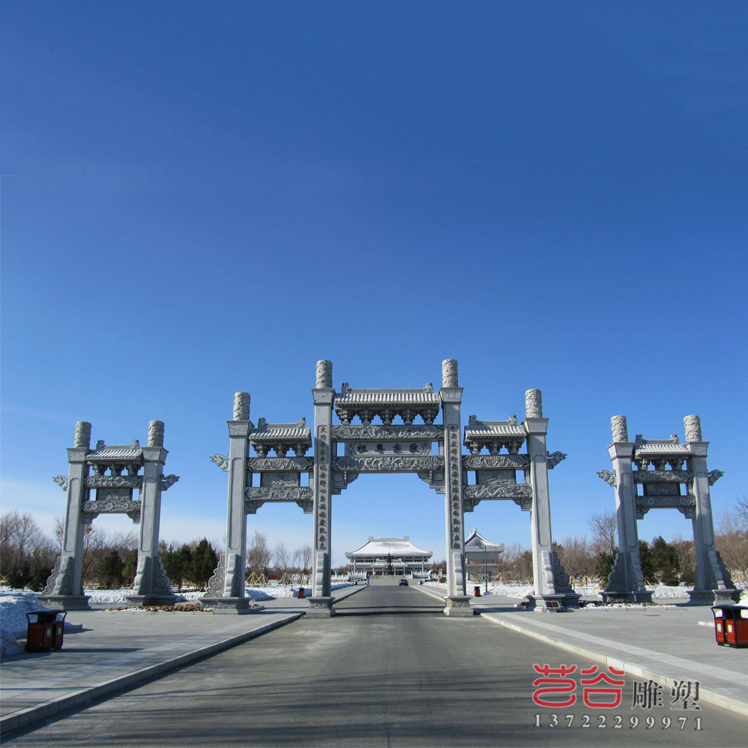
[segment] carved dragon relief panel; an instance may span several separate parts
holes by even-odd
[[[314,457],[255,457],[247,459],[247,470],[251,472],[288,472],[292,471],[311,472],[314,468]]]
[[[282,484],[274,484],[276,485],[261,487],[250,487],[245,490],[245,499],[249,501],[274,502],[295,502],[313,499],[313,489],[309,487],[286,486]]]
[[[693,479],[693,475],[690,471],[674,470],[637,470],[633,472],[634,483],[688,483]]]
[[[530,465],[530,459],[528,455],[519,454],[517,455],[481,455],[476,456],[472,455],[462,457],[463,470],[490,470],[505,469],[510,470],[527,469]]]
[[[487,499],[503,499],[532,498],[532,487],[527,484],[518,484],[504,482],[484,485],[470,485],[462,487],[465,498],[482,500]]]
[[[97,515],[104,513],[108,514],[117,513],[127,514],[137,525],[140,521],[141,505],[140,501],[114,496],[110,498],[84,501],[81,506],[82,520],[84,524],[90,524]]]
[[[685,495],[661,496],[636,496],[636,513],[637,519],[642,519],[647,512],[653,508],[675,508],[682,512],[686,518],[693,519],[695,516],[695,511],[696,503],[695,496],[689,494]]]
[[[143,476],[128,476],[94,475],[85,477],[85,487],[90,488],[138,488],[142,487],[143,481]]]
[[[444,438],[443,425],[434,425],[408,424],[404,425],[354,425],[332,426],[332,437],[338,441],[369,440],[423,440],[440,441]]]
[[[394,456],[360,457],[340,457],[333,459],[333,470],[340,471],[347,471],[360,473],[375,472],[423,472],[431,470],[444,470],[444,458],[431,455],[418,457]]]

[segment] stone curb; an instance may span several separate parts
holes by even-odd
[[[520,633],[545,642],[561,649],[578,654],[611,667],[623,670],[627,673],[636,677],[654,681],[660,685],[671,688],[676,684],[676,679],[655,672],[641,667],[633,662],[629,662],[605,655],[590,649],[572,644],[542,633],[530,630],[498,618],[489,613],[481,613],[482,617],[490,621]],[[748,703],[728,697],[706,688],[700,686],[699,690],[700,700],[717,705],[730,711],[748,716]]]
[[[33,724],[68,709],[84,706],[106,695],[133,685],[157,675],[164,674],[176,668],[213,655],[283,626],[302,617],[302,613],[288,615],[282,619],[204,647],[140,669],[128,674],[116,677],[92,687],[79,689],[75,692],[58,697],[34,706],[19,710],[0,718],[0,733],[5,737],[7,733]]]

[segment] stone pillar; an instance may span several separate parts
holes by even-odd
[[[87,422],[77,422],[73,449],[68,447],[69,472],[61,554],[42,594],[38,599],[43,604],[68,610],[77,610],[90,609],[88,603],[89,597],[83,594],[82,571],[84,528],[82,513],[82,504],[88,499],[89,489],[84,485],[90,469],[85,460],[90,448],[91,424]]]
[[[149,424],[148,446],[142,449],[144,462],[142,487],[140,495],[141,511],[137,570],[133,586],[133,595],[127,598],[132,605],[172,605],[176,599],[158,553],[163,469],[168,451],[163,448],[164,422],[152,420]]]
[[[314,401],[315,413],[313,490],[314,494],[314,551],[312,595],[309,599],[310,608],[306,615],[319,616],[329,616],[334,614],[333,601],[331,594],[331,500],[332,454],[331,450],[332,438],[332,417],[335,392],[332,381],[332,362],[324,360],[317,361],[316,378],[316,387],[312,391]]]
[[[615,416],[611,419],[613,443],[608,449],[613,465],[612,475],[606,471],[598,475],[615,487],[616,495],[617,530],[619,550],[616,556],[603,597],[604,602],[652,602],[652,593],[646,590],[640,561],[636,506],[636,486],[634,482],[633,469],[634,443],[628,441],[626,416]]]
[[[452,358],[442,362],[442,386],[440,390],[440,396],[442,404],[444,431],[445,489],[446,554],[447,566],[447,595],[445,599],[444,614],[452,616],[468,616],[474,613],[469,604],[470,598],[466,595],[465,572],[464,536],[463,481],[461,439],[461,420],[460,409],[463,390],[458,383],[458,362]]]
[[[686,438],[691,454],[688,464],[688,470],[693,475],[690,487],[696,503],[693,524],[694,544],[696,563],[696,583],[693,591],[689,592],[691,603],[709,605],[737,602],[740,596],[740,591],[736,590],[716,548],[714,535],[710,493],[709,475],[707,469],[707,460],[708,442],[702,441],[700,418],[692,414],[684,419]]]
[[[531,528],[533,563],[534,595],[530,595],[530,607],[538,611],[553,610],[560,610],[577,604],[580,596],[574,592],[569,583],[569,579],[552,548],[551,518],[546,440],[548,419],[542,416],[542,392],[536,388],[526,391],[526,417],[523,423],[527,434],[527,446],[530,463],[530,481],[533,493],[531,516]]]
[[[249,436],[253,427],[249,419],[250,409],[250,395],[245,392],[237,392],[234,397],[233,419],[227,422],[230,441],[229,464],[226,553],[221,555],[218,567],[208,585],[208,591],[202,601],[215,608],[214,613],[238,614],[251,612],[259,608],[249,608],[249,599],[245,597],[246,541],[246,513],[245,500],[248,481],[247,464],[249,449]]]

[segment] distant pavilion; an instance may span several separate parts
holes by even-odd
[[[468,580],[473,581],[484,581],[487,575],[489,579],[496,577],[500,571],[499,558],[500,554],[504,552],[505,548],[503,544],[496,544],[489,541],[479,534],[475,527],[465,542],[465,561]]]
[[[351,566],[351,575],[370,576],[390,574],[412,577],[414,573],[425,574],[428,570],[433,553],[419,548],[410,542],[408,535],[403,538],[384,538],[378,539],[370,535],[367,543],[357,550],[345,554]]]

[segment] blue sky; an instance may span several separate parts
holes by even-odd
[[[235,390],[251,392],[253,421],[311,420],[315,361],[334,361],[334,383],[361,387],[438,386],[442,358],[459,359],[464,418],[502,419],[523,412],[525,389],[542,388],[551,448],[569,456],[551,475],[553,537],[587,533],[590,515],[614,509],[613,491],[595,473],[609,467],[610,416],[627,414],[630,433],[656,439],[683,432],[683,416],[700,414],[713,468],[726,471],[712,493],[717,514],[746,493],[746,243],[748,217],[748,9],[744,3],[250,2],[53,3],[8,1],[0,9],[2,108],[0,164],[2,176],[2,505],[32,512],[46,530],[63,511],[64,496],[50,478],[66,470],[76,420],[92,421],[94,438],[117,444],[145,438],[150,419],[166,421],[167,470],[182,478],[164,497],[161,534],[167,539],[223,538],[227,479],[207,458],[228,448],[227,425]],[[444,556],[443,500],[415,477],[362,477],[333,503],[334,561],[372,536],[410,536],[415,543]],[[529,544],[529,516],[511,502],[483,502],[465,522],[496,542]],[[294,548],[311,540],[311,518],[294,506],[263,507],[248,525]],[[652,512],[640,525],[641,537],[691,535],[691,525],[678,512]],[[129,519],[110,516],[106,528],[128,530]]]

